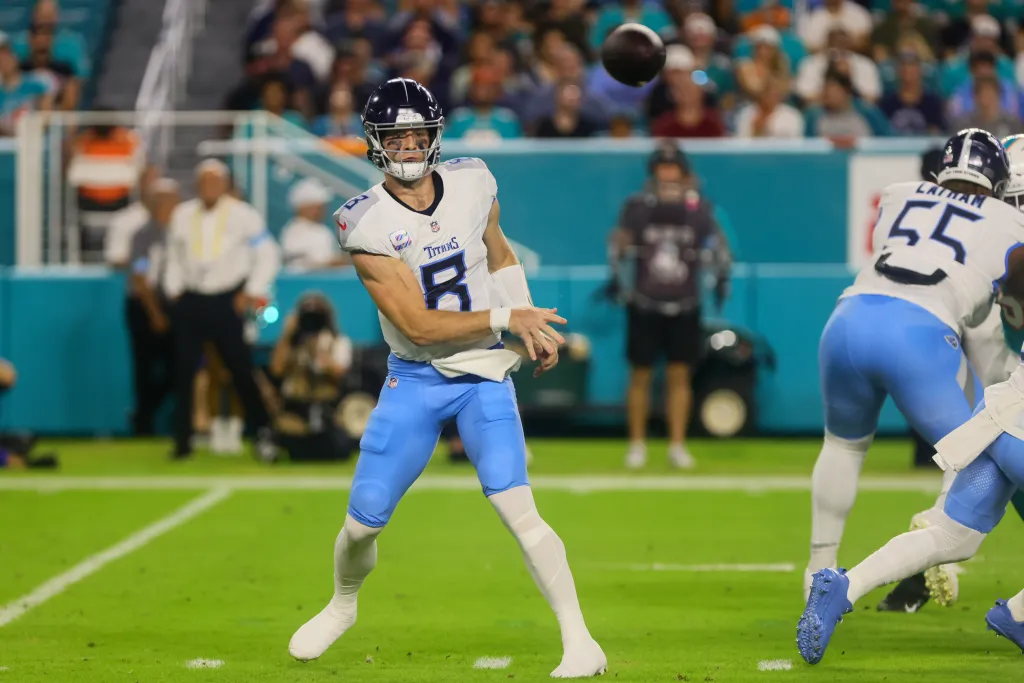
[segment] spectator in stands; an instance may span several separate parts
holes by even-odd
[[[48,453],[36,456],[30,455],[36,440],[34,436],[29,434],[20,434],[0,433],[0,469],[22,469],[26,468],[41,469],[52,469],[58,467],[58,461],[56,455]],[[13,364],[0,357],[0,400],[17,382],[17,373]]]
[[[440,42],[435,38],[433,24],[427,18],[414,18],[405,27],[399,46],[384,58],[390,69],[389,77],[411,77],[430,89],[438,99],[444,112],[448,109],[447,85],[457,56],[454,52],[447,56]]]
[[[695,64],[694,75],[700,85],[704,86],[706,91],[712,92],[717,96],[720,106],[724,108],[731,108],[732,94],[735,88],[732,64],[728,56],[716,50],[718,30],[710,15],[700,12],[688,14],[683,26],[683,42],[692,52]]]
[[[386,34],[386,12],[375,0],[345,0],[327,5],[326,36],[336,46],[339,42],[359,37],[367,38],[373,45],[381,45]]]
[[[294,31],[298,35],[291,46],[290,52],[293,58],[306,62],[311,68],[317,80],[322,81],[329,77],[335,56],[334,48],[321,34],[314,29],[311,20],[309,0],[293,0],[291,8],[284,13],[287,19],[295,23]]]
[[[796,93],[805,103],[814,104],[821,98],[826,74],[829,70],[838,69],[847,73],[858,96],[870,102],[876,102],[882,94],[880,74],[874,62],[852,50],[850,35],[844,28],[834,28],[828,34],[828,51],[810,55],[801,62],[797,75],[795,86]]]
[[[831,34],[838,29],[844,31],[849,37],[849,49],[862,50],[867,47],[873,27],[873,22],[869,11],[852,0],[824,0],[820,7],[810,11],[798,21],[798,32],[808,50],[814,53],[822,51],[827,47],[831,48]]]
[[[354,109],[352,91],[347,85],[340,85],[335,87],[330,97],[330,107],[328,113],[317,118],[312,125],[312,132],[320,137],[335,138],[340,138],[363,135],[363,129],[360,115]]]
[[[134,199],[129,205],[112,216],[104,241],[104,257],[107,264],[116,269],[127,269],[129,265],[129,257],[131,241],[137,231],[141,229],[151,219],[152,187],[159,178],[159,169],[152,165],[147,165],[141,174],[135,188]]]
[[[612,117],[609,122],[609,127],[607,133],[607,137],[616,138],[625,138],[636,137],[642,134],[636,127],[632,118],[628,116],[619,114]]]
[[[633,22],[641,24],[657,32],[662,32],[671,27],[672,22],[670,17],[658,3],[641,0],[624,0],[618,4],[609,3],[601,5],[594,24],[590,32],[590,45],[593,52],[598,53],[607,35],[621,24]]]
[[[891,0],[891,9],[876,26],[872,34],[872,56],[876,62],[883,62],[895,56],[900,39],[912,32],[922,37],[933,55],[939,54],[939,33],[935,23],[926,11],[913,0]]]
[[[951,132],[968,128],[977,127],[989,131],[998,138],[1021,132],[1021,119],[1017,114],[1010,112],[1003,108],[1001,101],[1000,83],[996,78],[989,76],[975,79],[974,84],[974,98],[975,106],[971,112],[960,116],[952,120]]]
[[[826,77],[820,105],[807,111],[807,125],[806,136],[811,137],[823,137],[847,144],[859,138],[872,136],[873,132],[871,125],[866,116],[859,111],[855,105],[854,86],[847,75],[831,70]]]
[[[956,118],[971,113],[976,105],[974,98],[975,89],[973,84],[980,79],[996,79],[1000,85],[1002,110],[1019,115],[1022,110],[1021,93],[1012,79],[1007,79],[1000,75],[996,55],[990,52],[972,52],[969,59],[969,74],[952,94],[947,104],[948,113],[951,118]]]
[[[337,88],[347,88],[352,94],[354,111],[361,112],[373,91],[382,80],[384,75],[378,70],[371,73],[372,47],[366,38],[355,38],[339,45],[336,51],[336,55],[330,79],[316,88],[316,111],[323,113],[330,110],[330,99]]]
[[[412,24],[417,21],[423,21],[427,23],[426,33],[439,48],[442,55],[450,60],[457,58],[460,42],[459,37],[462,30],[448,15],[437,7],[435,0],[409,0],[402,4],[406,6],[391,18],[387,28],[388,34],[384,42],[388,45],[402,44]],[[437,91],[432,88],[432,92],[437,96]]]
[[[590,43],[588,39],[588,25],[583,14],[583,0],[548,0],[541,7],[536,23],[539,32],[545,29],[556,29],[580,52],[586,62],[591,61]]]
[[[474,142],[492,142],[503,139],[514,139],[522,136],[522,128],[515,114],[512,110],[496,105],[501,97],[501,83],[497,73],[492,67],[480,66],[473,73],[468,106],[456,108],[446,120],[445,136],[456,139],[461,138]]]
[[[803,138],[805,131],[805,124],[803,116],[800,111],[785,102],[786,82],[770,74],[764,80],[755,102],[745,105],[739,110],[736,120],[736,136],[743,138]]]
[[[898,54],[897,81],[896,88],[886,93],[879,106],[889,122],[892,134],[902,136],[940,135],[945,131],[944,105],[940,97],[927,89],[923,81],[921,60],[917,53],[909,51]]]
[[[11,49],[7,35],[0,31],[0,137],[15,135],[18,117],[29,111],[46,111],[52,107],[52,100],[47,83],[31,74],[22,73],[15,55]]]
[[[972,90],[970,79],[977,76],[976,69],[980,66],[984,66],[984,75],[992,73],[1009,85],[1015,85],[1015,75],[1013,62],[1004,54],[998,40],[999,25],[991,16],[979,16],[972,23],[970,42],[963,49],[948,58],[941,70],[942,90],[945,95],[956,94],[958,89],[968,93]],[[975,55],[991,55],[992,65],[987,64],[981,65],[974,62]]]
[[[470,85],[472,75],[478,67],[486,67],[494,65],[495,57],[497,53],[497,45],[491,33],[484,31],[475,31],[469,38],[465,46],[463,64],[456,68],[451,77],[450,94],[450,100],[452,104],[460,105],[466,101]]]
[[[695,81],[694,74],[695,61],[689,49],[680,45],[672,45],[669,50],[663,75],[669,91],[669,96],[674,104],[672,109],[660,115],[651,124],[651,134],[658,137],[688,138],[695,137],[721,137],[725,135],[725,130],[717,109],[708,106],[702,86]]]
[[[963,6],[963,14],[951,20],[941,33],[941,39],[947,55],[951,55],[962,50],[970,44],[970,49],[986,49],[974,44],[976,37],[982,35],[992,41],[992,45],[987,48],[1012,55],[1015,51],[1013,35],[989,13],[990,0],[965,0]]]
[[[328,460],[343,460],[349,457],[357,445],[341,424],[339,408],[342,396],[342,380],[352,365],[352,342],[339,329],[336,315],[327,298],[319,293],[309,293],[300,298],[295,311],[286,317],[283,332],[274,348],[268,370],[280,388],[271,404],[274,409],[274,439],[286,450],[293,461]]]
[[[55,32],[51,26],[32,26],[29,31],[29,56],[21,61],[21,70],[47,82],[49,86],[48,93],[54,100],[59,109],[68,111],[77,109],[79,104],[81,83],[74,64],[63,61],[54,55],[53,48]]]
[[[562,43],[556,50],[554,65],[553,81],[535,87],[517,101],[506,100],[506,105],[516,111],[524,125],[532,129],[540,119],[553,113],[554,108],[557,84],[570,82],[576,84],[581,90],[583,101],[582,107],[599,127],[605,127],[608,116],[604,101],[598,94],[590,91],[580,52],[572,44]]]
[[[35,5],[29,29],[17,35],[12,42],[13,49],[20,63],[31,61],[37,57],[33,54],[45,44],[49,47],[50,63],[64,65],[70,69],[79,84],[86,82],[91,74],[91,65],[86,44],[81,35],[74,31],[60,27],[59,9],[56,0],[39,0]]]
[[[580,138],[594,136],[599,130],[597,125],[589,119],[586,113],[581,111],[582,95],[579,87],[572,82],[559,84],[556,88],[554,113],[541,119],[536,128],[535,136],[541,138]]]
[[[282,229],[280,235],[283,263],[288,270],[295,272],[305,272],[333,268],[349,264],[342,256],[335,235],[324,223],[326,205],[332,197],[330,191],[316,179],[308,178],[300,181],[293,186],[289,194],[289,202],[296,215]]]
[[[547,28],[543,30],[538,30],[534,35],[535,54],[530,69],[532,79],[540,86],[550,85],[556,81],[562,76],[558,63],[566,52],[567,41],[564,35],[559,30],[552,28]],[[580,53],[576,52],[578,58]]]
[[[174,373],[173,363],[174,357],[168,308],[162,287],[163,272],[166,262],[165,245],[166,233],[172,213],[180,199],[177,181],[166,178],[154,180],[151,192],[151,219],[133,234],[123,259],[130,271],[126,302],[126,320],[131,343],[135,399],[132,421],[133,433],[138,436],[152,436],[155,432],[155,416],[165,398],[172,392]]]
[[[761,3],[754,3],[755,9],[743,12],[739,19],[739,28],[744,32],[749,32],[761,26],[769,26],[781,32],[789,29],[792,25],[792,15],[791,10],[777,0],[761,0]]]
[[[131,204],[137,181],[145,166],[145,150],[138,134],[126,126],[107,124],[97,124],[85,128],[74,141],[73,152],[67,175],[68,184],[76,188],[79,226],[79,246],[83,262],[103,262],[104,248],[110,226],[115,216]],[[96,113],[113,112],[110,108],[96,107]]]
[[[740,91],[745,97],[757,101],[769,80],[773,80],[776,88],[781,88],[785,100],[791,89],[791,72],[788,58],[780,48],[781,35],[774,27],[763,25],[749,32],[748,36],[753,46],[753,52],[751,57],[737,60],[736,75]]]
[[[295,109],[295,97],[286,79],[280,76],[270,76],[263,80],[260,97],[259,108],[276,115],[300,127],[306,127],[307,123],[305,117]]]

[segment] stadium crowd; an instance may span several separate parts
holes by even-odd
[[[483,0],[470,4],[449,0],[272,0],[255,9],[244,46],[247,75],[225,102],[226,109],[266,109],[333,139],[360,135],[359,113],[373,87],[388,77],[407,76],[426,84],[438,97],[447,115],[446,136],[477,142],[525,136],[556,138],[653,136],[666,137],[827,137],[839,140],[868,136],[941,134],[968,126],[981,126],[1000,136],[1020,131],[1024,58],[1018,21],[1024,6],[1012,0],[813,0],[799,13],[790,0],[672,0],[664,2],[581,0]],[[613,81],[600,65],[600,46],[607,33],[625,21],[638,21],[661,33],[667,45],[667,60],[661,77],[637,90]]]

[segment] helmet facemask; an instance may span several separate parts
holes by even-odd
[[[376,167],[385,173],[403,181],[411,181],[427,176],[440,162],[440,146],[444,123],[443,117],[427,121],[410,109],[408,114],[400,113],[396,123],[377,124],[364,121],[363,125],[368,147],[367,156]],[[417,144],[416,149],[408,149],[410,131],[418,142],[422,139],[423,144]],[[402,160],[407,156],[422,157],[416,160]]]

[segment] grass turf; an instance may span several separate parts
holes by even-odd
[[[380,542],[378,566],[361,593],[359,623],[319,660],[304,665],[289,659],[286,647],[292,631],[321,608],[331,592],[331,546],[344,515],[346,494],[338,491],[239,490],[205,513],[98,571],[0,630],[0,682],[356,681],[375,682],[546,680],[561,655],[556,623],[523,567],[518,548],[478,492],[415,490],[404,500]],[[962,575],[961,603],[949,610],[929,605],[914,616],[875,613],[882,590],[866,598],[840,628],[824,661],[815,668],[802,664],[794,643],[809,530],[808,492],[638,491],[573,492],[537,490],[540,511],[565,541],[588,624],[610,659],[606,680],[715,682],[787,680],[868,681],[988,681],[1018,679],[1023,661],[1012,645],[985,632],[983,615],[994,600],[1019,591],[1020,522],[1012,513]],[[7,602],[200,495],[198,491],[1,491],[0,507],[0,604]],[[200,455],[194,462],[168,463],[165,442],[57,442],[66,475],[349,474],[352,465],[261,467],[249,461]],[[809,474],[819,444],[811,441],[695,442],[701,474]],[[921,493],[862,491],[852,514],[840,559],[851,565],[906,527],[911,514],[930,505],[933,497]],[[532,442],[536,474],[619,474],[624,444],[606,441]],[[879,443],[865,470],[878,474],[907,473],[910,445],[897,441]],[[793,564],[791,572],[649,571],[652,564]],[[476,670],[472,663],[482,657],[513,657],[507,670]],[[667,472],[663,447],[653,446],[647,474]],[[760,660],[792,660],[790,671],[757,671]],[[223,660],[222,668],[189,670],[184,663],[197,658]],[[437,458],[432,473],[470,472]]]

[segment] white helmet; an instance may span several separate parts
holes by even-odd
[[[1024,210],[1024,134],[1016,134],[1005,138],[1001,141],[1006,152],[1010,167],[1010,178],[1004,194],[1004,201],[1019,209]]]

